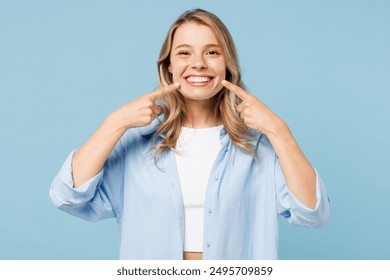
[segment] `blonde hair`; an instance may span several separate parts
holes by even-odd
[[[193,9],[185,12],[173,23],[168,32],[161,49],[159,58],[157,62],[160,82],[160,86],[166,86],[173,83],[173,78],[169,71],[170,61],[170,55],[172,46],[173,38],[178,27],[185,23],[193,22],[207,26],[211,29],[219,42],[223,51],[226,65],[226,79],[232,83],[244,88],[244,84],[241,80],[241,75],[235,46],[232,38],[227,28],[218,17],[211,13],[201,9]],[[216,105],[215,116],[220,118],[226,131],[235,145],[251,156],[255,157],[255,147],[249,142],[252,138],[249,130],[239,115],[236,110],[237,105],[243,101],[238,96],[224,87],[215,97]],[[165,119],[154,136],[164,135],[164,139],[155,147],[157,150],[154,156],[155,160],[166,151],[170,149],[174,149],[182,127],[186,121],[186,108],[184,98],[182,95],[173,92],[165,95],[162,99],[162,113]]]

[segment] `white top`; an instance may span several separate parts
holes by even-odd
[[[185,238],[184,251],[191,252],[203,252],[203,234],[204,212],[205,193],[211,169],[221,148],[220,138],[219,136],[223,126],[205,128],[187,128],[183,127],[177,142],[175,154],[179,175],[185,211]]]

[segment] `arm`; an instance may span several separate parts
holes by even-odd
[[[123,205],[122,201],[124,162],[123,146],[120,142],[120,138],[128,128],[147,125],[153,120],[160,111],[160,107],[154,104],[155,99],[172,90],[176,86],[170,86],[142,96],[123,106],[109,116],[92,136],[82,147],[79,151],[71,153],[64,163],[59,172],[53,181],[49,193],[50,197],[55,206],[64,211],[78,217],[91,221],[95,221],[107,218],[116,217],[120,219]]]
[[[314,209],[316,205],[316,174],[311,164],[305,157],[287,126],[280,118],[276,123],[273,131],[266,134],[270,141],[274,149],[277,156],[287,184],[291,192],[304,204],[309,208]]]
[[[161,109],[155,102],[157,99],[179,87],[179,84],[172,84],[140,97],[131,102],[126,104],[117,110],[110,114],[107,118],[86,143],[74,154],[72,162],[72,172],[74,187],[77,188],[100,172],[107,158],[116,144],[128,128],[144,126],[150,124],[155,117],[160,113]]]
[[[307,207],[314,209],[316,205],[316,175],[314,169],[306,158],[293,137],[287,125],[263,103],[254,96],[248,93],[239,87],[223,80],[222,84],[227,88],[239,96],[243,101],[237,108],[237,110],[247,126],[265,134],[270,141],[279,159],[280,165],[284,175],[287,184],[291,192]]]

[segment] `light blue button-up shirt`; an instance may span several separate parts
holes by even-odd
[[[184,239],[184,208],[174,152],[169,150],[159,158],[156,167],[150,150],[154,145],[152,138],[159,124],[157,119],[150,126],[130,129],[125,133],[111,153],[101,172],[78,188],[73,188],[71,163],[74,150],[68,157],[54,180],[50,189],[50,196],[53,202],[58,208],[71,214],[87,220],[94,221],[106,218],[116,218],[120,232],[120,259],[183,259]],[[282,215],[292,224],[308,227],[318,227],[326,223],[330,215],[330,204],[322,181],[316,172],[316,195],[317,201],[315,209],[310,209],[304,205],[289,191],[273,148],[266,136],[255,132],[258,162],[234,146],[228,134],[223,128],[220,134],[221,149],[211,170],[206,191],[204,218],[203,259],[277,259],[278,237],[278,214]],[[162,141],[160,136],[156,141]]]

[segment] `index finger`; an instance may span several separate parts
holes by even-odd
[[[174,83],[164,87],[162,87],[151,93],[150,92],[150,96],[154,99],[156,99],[160,98],[166,94],[173,91],[174,90],[178,88],[179,88],[180,84],[181,83],[177,82],[175,83]]]
[[[229,89],[229,90],[233,92],[239,97],[243,100],[244,100],[250,97],[251,95],[240,87],[236,85],[229,82],[229,81],[224,80],[220,83],[225,87]]]

